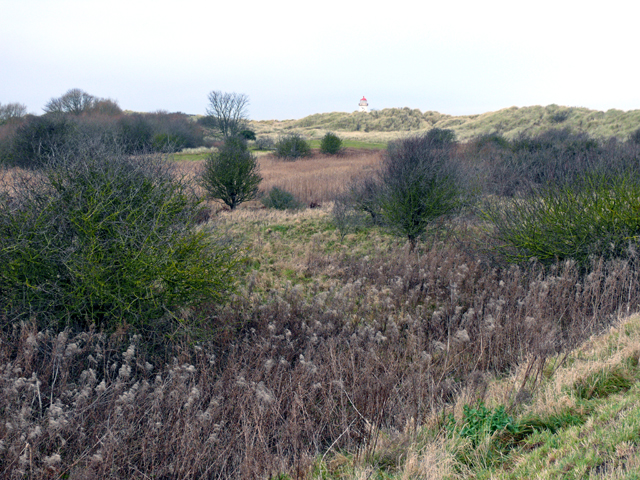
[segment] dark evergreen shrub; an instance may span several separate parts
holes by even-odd
[[[294,160],[302,157],[309,156],[311,153],[310,145],[300,134],[294,133],[290,133],[279,138],[275,145],[275,151],[277,156],[284,159]]]
[[[199,177],[199,183],[206,190],[208,197],[220,200],[232,209],[241,203],[255,198],[262,178],[259,173],[259,165],[256,157],[249,151],[245,140],[238,137],[228,137],[218,151],[209,155],[205,161],[204,168]]]
[[[301,208],[302,204],[296,200],[295,196],[291,193],[277,187],[273,187],[261,201],[265,207],[280,210],[289,210]]]
[[[321,141],[320,149],[321,153],[334,155],[340,153],[342,149],[342,141],[336,134],[329,132],[324,135]]]

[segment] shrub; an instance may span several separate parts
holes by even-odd
[[[108,331],[127,324],[140,333],[160,336],[170,333],[162,328],[175,329],[183,320],[179,320],[182,309],[208,301],[220,301],[230,287],[235,263],[231,249],[216,244],[208,232],[192,228],[200,207],[185,183],[175,178],[168,164],[156,157],[131,158],[110,151],[98,156],[94,150],[90,155],[73,154],[45,165],[41,171],[13,179],[10,185],[4,184],[0,201],[0,302],[3,318],[11,322],[32,317],[43,328],[63,329],[68,326],[85,329],[93,325]]]
[[[187,146],[184,138],[174,134],[169,134],[163,133],[161,134],[156,134],[153,138],[151,145],[152,150],[156,152],[172,152],[179,151]]]
[[[321,141],[320,149],[321,153],[333,155],[340,153],[342,146],[342,141],[336,134],[329,132],[324,135]]]
[[[295,133],[291,133],[280,137],[279,138],[275,145],[275,152],[278,157],[286,159],[295,159],[311,155],[311,150],[309,144],[300,134]]]
[[[297,209],[301,207],[301,203],[297,201],[293,194],[284,190],[274,186],[262,200],[262,203],[265,207],[280,210],[286,210]]]
[[[333,223],[336,227],[340,235],[340,240],[342,241],[346,235],[357,230],[359,227],[364,225],[366,218],[362,211],[357,210],[354,203],[349,195],[341,195],[336,198],[332,211],[332,217]]]
[[[515,199],[508,202],[498,200],[488,203],[483,211],[484,217],[493,224],[493,234],[498,242],[496,249],[510,262],[519,263],[535,258],[546,265],[559,260],[574,259],[581,267],[587,267],[592,256],[609,258],[624,257],[630,244],[636,244],[640,236],[640,182],[637,175],[627,172],[617,173],[613,172],[599,173],[593,172],[587,173],[572,183],[548,185],[529,196]]]
[[[209,197],[221,200],[233,210],[241,203],[255,198],[262,178],[259,173],[259,166],[256,157],[250,152],[244,139],[236,137],[228,137],[218,152],[210,154],[205,161],[204,168],[200,175],[199,181],[201,186],[206,190]]]
[[[244,129],[246,130],[242,130],[239,135],[244,139],[247,140],[256,140],[256,134],[252,130]]]
[[[380,176],[382,189],[381,200],[381,212],[386,226],[395,234],[406,237],[413,247],[418,238],[424,234],[428,225],[438,218],[456,211],[462,204],[462,192],[458,185],[459,173],[456,165],[450,160],[450,136],[437,131],[436,134],[412,137],[390,143]]]
[[[118,122],[118,143],[122,145],[126,152],[130,154],[136,154],[146,152],[150,150],[154,132],[150,123],[142,114],[134,114],[121,117]]]
[[[454,131],[449,129],[433,128],[427,132],[425,136],[425,140],[429,143],[432,148],[446,148],[450,147],[454,145],[456,141],[456,136]]]
[[[382,199],[383,189],[379,178],[375,177],[367,177],[362,180],[352,182],[348,189],[348,192],[343,201],[349,201],[355,210],[369,215],[374,225],[383,225],[382,206]]]
[[[489,173],[487,180],[491,192],[500,195],[512,196],[526,194],[549,183],[559,184],[573,182],[585,172],[595,169],[608,170],[618,170],[633,167],[638,163],[631,149],[616,141],[603,142],[581,133],[574,133],[567,129],[556,129],[547,131],[535,136],[521,135],[510,142],[510,148],[497,150],[492,153],[491,165],[486,169]]]
[[[12,154],[13,163],[24,168],[36,168],[44,164],[49,159],[68,151],[75,139],[78,124],[63,114],[48,114],[37,117],[29,117],[27,121],[18,127],[13,141]]]
[[[272,138],[267,136],[262,136],[264,137],[258,137],[255,142],[255,148],[259,150],[273,150],[274,148],[274,142]]]

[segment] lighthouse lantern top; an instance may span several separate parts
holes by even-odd
[[[363,96],[359,103],[359,111],[362,112],[368,112],[368,103],[367,99]]]

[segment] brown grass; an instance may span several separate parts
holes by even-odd
[[[305,204],[329,202],[334,200],[337,195],[341,193],[352,179],[359,179],[371,174],[374,169],[380,164],[384,151],[372,150],[347,149],[344,154],[339,156],[325,155],[315,152],[312,156],[294,161],[286,161],[278,158],[271,154],[259,156],[260,170],[263,180],[260,186],[260,191],[264,193],[275,187],[286,190],[294,195],[297,199]],[[195,176],[202,165],[203,161],[177,163],[180,172],[189,176]]]
[[[210,306],[200,312],[206,318],[207,342],[172,346],[162,358],[146,348],[136,336],[39,332],[32,325],[14,325],[0,337],[0,478],[19,478],[261,478],[287,471],[294,478],[309,478],[311,463],[326,453],[328,464],[339,463],[339,452],[354,452],[371,463],[380,446],[391,439],[384,462],[399,462],[394,442],[405,429],[408,440],[436,412],[451,406],[459,392],[466,391],[470,400],[484,397],[482,376],[509,373],[525,357],[544,359],[565,350],[640,299],[638,273],[626,262],[598,263],[589,277],[581,279],[572,263],[561,264],[554,270],[492,269],[454,241],[414,249],[373,232],[368,256],[359,251],[363,238],[327,250],[338,238],[328,224],[327,207],[291,214],[264,210],[227,212],[213,220],[222,228],[244,230],[252,258],[261,263],[227,306]],[[405,477],[440,475],[428,465],[447,455],[439,450],[413,452],[404,467]],[[298,272],[295,281],[286,281],[287,271]],[[274,226],[290,226],[285,234]]]
[[[294,161],[284,161],[272,155],[260,157],[261,172],[263,176],[261,190],[266,192],[275,187],[291,192],[299,200],[308,204],[312,202],[320,203],[334,200],[344,189],[350,180],[362,178],[371,174],[373,170],[379,166],[384,152],[377,151],[348,149],[343,155],[335,156],[316,153],[312,156]]]

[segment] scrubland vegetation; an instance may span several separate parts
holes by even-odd
[[[6,478],[307,478],[311,479],[538,478],[634,478],[640,464],[638,394],[640,344],[638,247],[638,198],[640,146],[635,137],[605,140],[566,129],[519,136],[481,135],[461,145],[451,130],[433,129],[421,136],[394,139],[385,150],[353,150],[280,159],[274,152],[255,156],[232,134],[203,160],[181,160],[166,147],[135,150],[109,129],[86,130],[97,116],[59,112],[7,123],[0,204],[0,476]],[[207,169],[219,160],[251,164],[250,195],[232,206],[203,183]],[[35,122],[53,122],[61,135],[28,137],[21,129]],[[16,144],[25,139],[25,157],[16,157]]]

